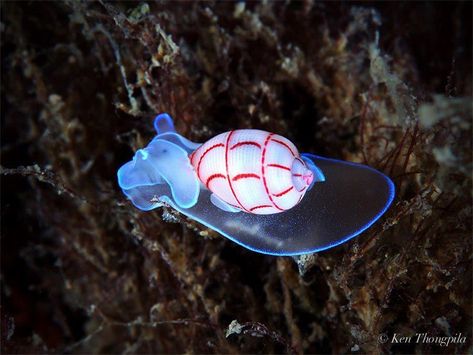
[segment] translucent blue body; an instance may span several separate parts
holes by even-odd
[[[258,215],[241,212],[228,212],[211,203],[211,192],[200,183],[187,156],[200,145],[192,142],[176,133],[171,118],[166,114],[161,114],[154,119],[157,135],[146,148],[138,150],[133,159],[118,170],[118,182],[126,196],[141,210],[150,210],[161,206],[166,203],[187,216],[215,230],[229,239],[253,251],[273,255],[298,255],[320,251],[336,246],[356,236],[368,228],[387,210],[395,195],[393,182],[386,176],[373,168],[359,164],[326,158],[310,154],[302,154],[304,160],[312,162],[311,166],[318,179],[298,205],[285,212],[269,215]]]

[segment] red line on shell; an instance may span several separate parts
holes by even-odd
[[[210,183],[213,179],[218,178],[227,178],[222,174],[214,174],[210,176],[209,176],[205,184],[208,190],[209,188],[210,190],[209,185]]]
[[[231,204],[227,202],[226,203],[233,207],[240,209],[241,209],[241,207],[233,204]]]
[[[298,192],[302,192],[308,187],[307,186],[303,187],[301,190],[297,190]]]
[[[277,194],[273,194],[273,196],[278,197],[280,197],[291,191],[294,187],[295,186],[292,186],[287,189]]]
[[[286,147],[291,153],[295,158],[296,156],[296,155],[288,144],[280,140],[274,139],[272,139],[272,141],[280,144]]]
[[[230,150],[232,150],[240,146],[247,145],[252,145],[256,146],[261,149],[261,145],[258,143],[254,141],[242,141],[237,143],[230,148]]]
[[[284,209],[282,209],[276,205],[272,198],[267,185],[265,174],[265,157],[267,146],[270,140],[273,133],[269,133],[264,143],[264,147],[263,149],[261,162],[262,174],[263,182],[267,195],[275,208],[279,209],[280,211],[284,211]]]
[[[300,174],[292,174],[292,176],[297,177],[301,177],[304,175]]]
[[[259,205],[254,207],[253,206],[250,210],[250,211],[254,211],[256,209],[262,208],[273,207],[270,205]]]
[[[291,171],[291,169],[289,167],[278,164],[269,164],[266,166],[270,167],[274,167],[286,170]]]
[[[197,174],[200,180],[202,180],[200,176],[200,167],[204,157],[208,153],[212,150],[219,147],[224,147],[224,144],[222,143],[217,143],[219,144],[214,144],[214,145],[206,149],[202,155],[201,156],[198,163],[197,168]]]
[[[239,174],[233,177],[232,180],[232,181],[236,181],[241,179],[250,178],[255,178],[259,179],[260,177],[259,175],[251,173],[246,173],[248,174]]]
[[[228,161],[229,142],[232,135],[235,131],[230,131],[226,139],[225,148],[225,163],[227,178],[228,183],[231,190],[235,199],[239,205],[244,211],[249,212],[241,203],[238,198],[233,188],[229,174]]]

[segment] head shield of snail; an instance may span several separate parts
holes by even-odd
[[[147,211],[167,204],[189,217],[213,229],[233,241],[251,250],[272,255],[298,255],[323,250],[340,244],[356,236],[373,224],[388,208],[394,197],[394,185],[390,179],[378,171],[360,164],[325,158],[310,154],[299,154],[296,147],[286,138],[272,133],[256,130],[237,130],[223,133],[202,144],[195,143],[176,133],[172,119],[166,114],[161,114],[154,119],[157,134],[148,146],[136,152],[133,160],[123,165],[118,171],[118,182],[123,192],[138,209]]]

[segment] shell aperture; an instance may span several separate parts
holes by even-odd
[[[285,188],[300,189],[305,186],[305,193],[293,207],[279,213],[261,214],[238,212],[238,205],[232,206],[224,199],[211,191],[199,180],[195,162],[197,156],[192,153],[205,146],[190,141],[176,133],[170,117],[166,114],[156,116],[155,124],[158,134],[146,148],[137,151],[132,161],[125,164],[118,171],[119,186],[135,206],[143,210],[150,210],[166,203],[187,216],[213,229],[229,239],[253,251],[274,255],[300,255],[334,247],[358,235],[372,225],[388,208],[394,197],[394,186],[391,180],[379,171],[364,165],[306,154],[296,155],[300,161],[291,161],[290,170],[274,168],[287,173],[292,185]],[[255,182],[262,182],[262,175],[255,171],[238,171],[247,167],[237,167],[231,178],[244,174],[254,174],[259,176],[246,179]],[[246,136],[229,145],[229,149],[240,142],[249,142]],[[256,155],[258,146],[254,144],[241,144],[250,147]],[[267,137],[262,141],[255,142],[263,147]],[[212,180],[224,182],[224,178],[217,177]],[[225,171],[212,173],[224,175]],[[274,195],[279,194],[285,190],[278,190]],[[255,190],[250,188],[249,193]]]

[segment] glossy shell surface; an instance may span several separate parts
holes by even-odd
[[[228,204],[248,213],[259,214],[272,214],[285,211],[297,205],[302,199],[313,179],[313,173],[307,167],[294,144],[287,139],[279,135],[259,130],[247,129],[232,131],[220,134],[206,142],[190,155],[190,161],[203,185]]]

